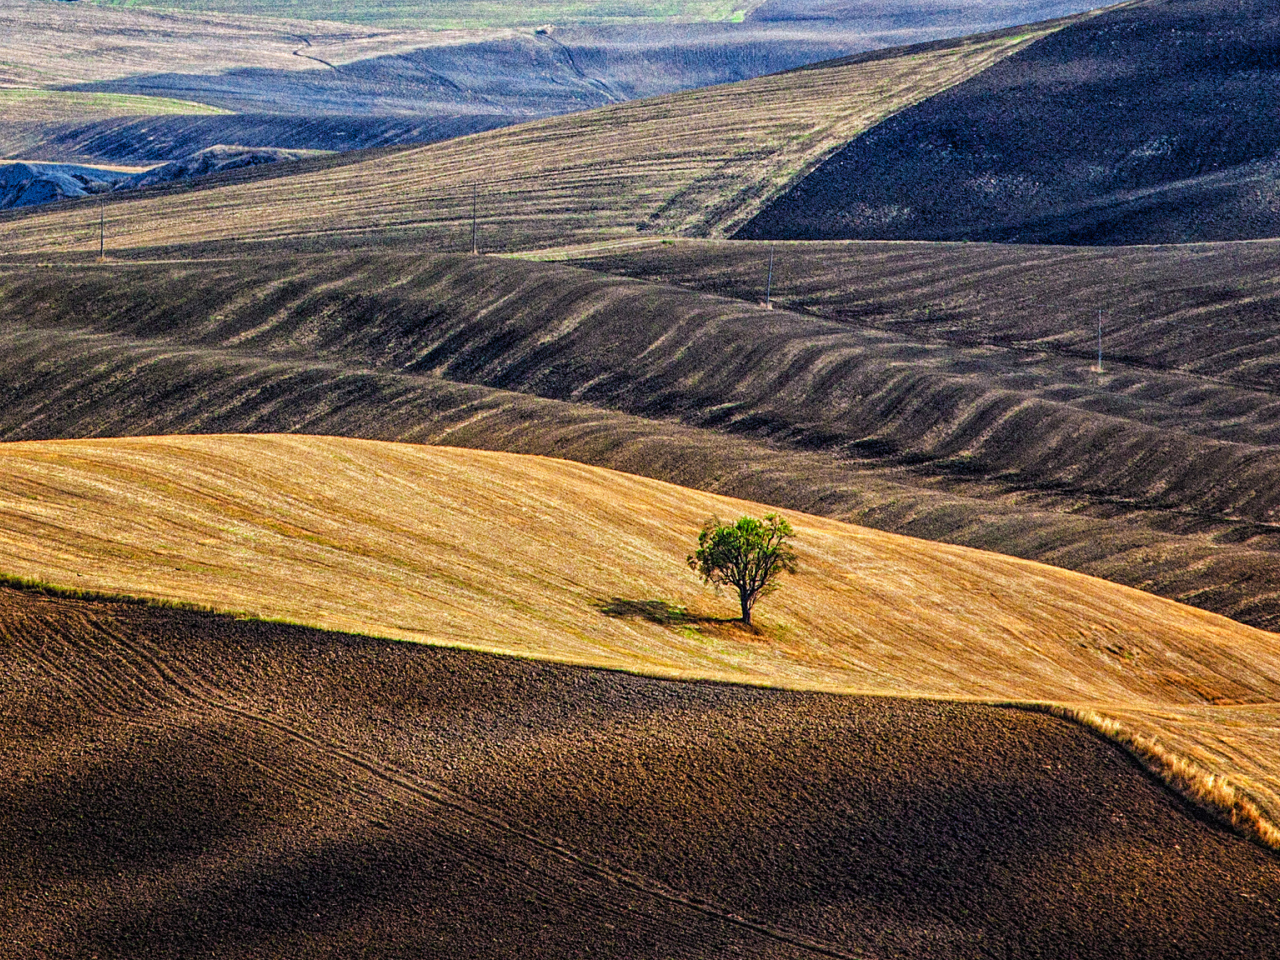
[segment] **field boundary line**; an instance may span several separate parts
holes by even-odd
[[[1157,736],[1141,734],[1099,711],[1091,708],[1044,702],[991,701],[993,706],[1049,715],[1080,726],[1129,755],[1147,774],[1180,799],[1218,824],[1272,853],[1280,854],[1280,827],[1271,821],[1247,791],[1228,776],[1207,771],[1190,758],[1164,745]]]

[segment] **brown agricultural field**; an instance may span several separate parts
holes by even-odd
[[[644,100],[369,158],[348,157],[294,176],[110,199],[107,210],[113,250],[209,240],[355,236],[393,231],[434,249],[470,248],[474,191],[482,246],[488,249],[520,249],[636,235],[637,230],[702,235],[729,230],[827,155],[878,121],[973,75],[1069,21],[1061,21],[888,55],[872,55],[845,63]],[[97,250],[97,222],[82,204],[4,216],[0,255]]]
[[[1274,340],[1280,309],[1280,242],[1268,241],[1105,248],[970,243],[852,242],[757,243],[743,242],[638,241],[621,250],[546,251],[538,258],[569,261],[594,270],[660,282],[753,302],[763,299],[769,249],[776,251],[772,293],[774,305],[856,326],[883,330],[960,347],[1003,347],[1046,359],[1076,363],[1096,360],[1098,312],[1103,320],[1104,374],[1080,385],[1150,409],[1176,405],[1134,379],[1144,372],[1197,378],[1208,386],[1222,385],[1262,391],[1273,390],[1280,373]],[[1238,431],[1215,428],[1223,438],[1248,436],[1250,424],[1263,431],[1265,418],[1243,402]]]
[[[470,257],[427,258],[370,255],[100,267],[11,268],[0,275],[5,372],[0,437],[18,439],[179,432],[304,432],[456,444],[557,455],[909,534],[1014,554],[1122,582],[1271,629],[1280,623],[1272,511],[1277,487],[1265,391],[1132,366],[1120,375],[1148,385],[1145,404],[1092,384],[1087,361],[1001,347],[971,348],[802,315],[575,269]],[[1258,412],[1250,425],[1238,416],[1245,402]],[[1247,287],[1235,295],[1243,302],[1260,299]],[[962,272],[943,258],[935,270]],[[1213,438],[1235,430],[1234,443]]]
[[[763,506],[560,460],[334,438],[268,435],[184,437],[14,443],[0,448],[0,572],[67,588],[155,597],[331,629],[686,679],[714,679],[808,690],[1057,706],[1071,716],[1097,714],[1126,728],[1108,733],[1156,738],[1165,766],[1189,760],[1196,772],[1228,777],[1245,794],[1223,793],[1240,829],[1278,847],[1280,834],[1257,815],[1280,813],[1276,726],[1280,697],[1280,642],[1275,635],[1124,587],[1022,560],[892,535],[791,512],[803,572],[761,608],[759,632],[746,632],[728,619],[733,604],[705,594],[683,560],[703,518],[764,512]],[[1207,689],[1219,697],[1213,710],[1202,707]]]
[[[178,73],[215,73],[240,68],[265,68],[279,70],[321,70],[362,59],[446,43],[470,42],[482,38],[510,36],[512,31],[460,31],[388,30],[337,23],[219,14],[201,14],[159,10],[113,9],[86,2],[57,4],[35,0],[0,0],[0,35],[6,39],[0,64],[0,88],[48,89],[143,74]]]
[[[760,958],[1037,956],[1049,960],[1214,960],[1268,956],[1276,949],[1280,867],[1273,856],[1197,818],[1116,750],[1081,728],[1041,714],[935,701],[836,696],[709,683],[685,683],[144,606],[44,598],[0,589],[0,861],[0,956],[303,958],[364,955],[474,957]]]

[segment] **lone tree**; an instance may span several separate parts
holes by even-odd
[[[794,573],[796,569],[796,555],[787,542],[795,533],[786,520],[775,514],[767,514],[763,521],[745,516],[730,525],[713,516],[704,523],[698,539],[698,549],[686,559],[688,564],[707,584],[733,586],[739,593],[742,623],[750,626],[752,608],[759,597],[775,589],[777,575],[783,571]]]

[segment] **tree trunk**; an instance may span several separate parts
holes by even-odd
[[[742,615],[742,620],[745,625],[751,626],[751,607],[747,593],[744,591],[740,590],[740,599]]]

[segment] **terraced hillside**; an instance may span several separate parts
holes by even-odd
[[[16,439],[179,432],[303,432],[448,443],[562,456],[920,536],[1010,553],[1113,579],[1264,627],[1280,624],[1271,499],[1275,492],[1265,390],[1133,365],[1097,386],[1087,359],[1030,353],[1020,345],[957,346],[903,332],[871,329],[568,268],[471,257],[406,258],[383,254],[137,266],[13,268],[0,275],[5,396],[0,408],[0,437]],[[1169,398],[1165,404],[1128,402],[1113,383],[1131,383]],[[942,259],[930,269],[959,276],[965,262]],[[1245,400],[1258,411],[1251,427],[1238,422]],[[1237,295],[1261,303],[1266,281]],[[1205,257],[1206,277],[1222,266]]]
[[[1273,857],[1196,819],[1106,744],[1052,717],[969,705],[802,694],[713,684],[687,684],[184,612],[41,598],[0,590],[0,819],[3,956],[95,954],[102,958],[215,954],[226,957],[423,956],[448,948],[460,956],[777,957],[900,955],[946,959],[980,952],[1057,957],[1231,958],[1263,956],[1274,949],[1280,876]]]
[[[984,73],[904,112],[850,144],[742,229],[739,237],[757,239],[910,239],[1105,244],[1138,244],[1265,238],[1280,235],[1280,209],[1275,186],[1280,130],[1273,107],[1280,84],[1276,53],[1280,43],[1280,18],[1268,0],[1138,0],[1079,21]]]
[[[964,700],[1053,702],[1082,715],[1115,719],[1217,775],[1229,774],[1274,817],[1280,806],[1275,717],[1280,708],[1280,643],[1274,635],[1114,584],[1015,559],[886,534],[793,513],[802,570],[758,612],[763,635],[743,631],[728,620],[734,611],[704,595],[683,561],[704,517],[764,511],[762,506],[562,461],[368,441],[274,435],[16,443],[2,448],[0,571],[65,587],[174,599],[328,628],[675,677],[732,680],[803,689]],[[1239,825],[1280,846],[1280,833],[1240,810]],[[1210,688],[1240,707],[1199,707]]]
[[[394,231],[434,249],[470,249],[474,192],[483,248],[513,249],[637,234],[637,230],[704,234],[732,229],[769,197],[867,127],[986,68],[1064,23],[1056,23],[834,66],[624,104],[584,114],[538,122],[294,176],[285,190],[277,181],[213,187],[196,192],[113,199],[108,209],[113,249],[221,239],[260,240],[306,236],[348,237]],[[0,254],[88,250],[91,245],[85,208],[71,207],[30,217],[5,217]]]

